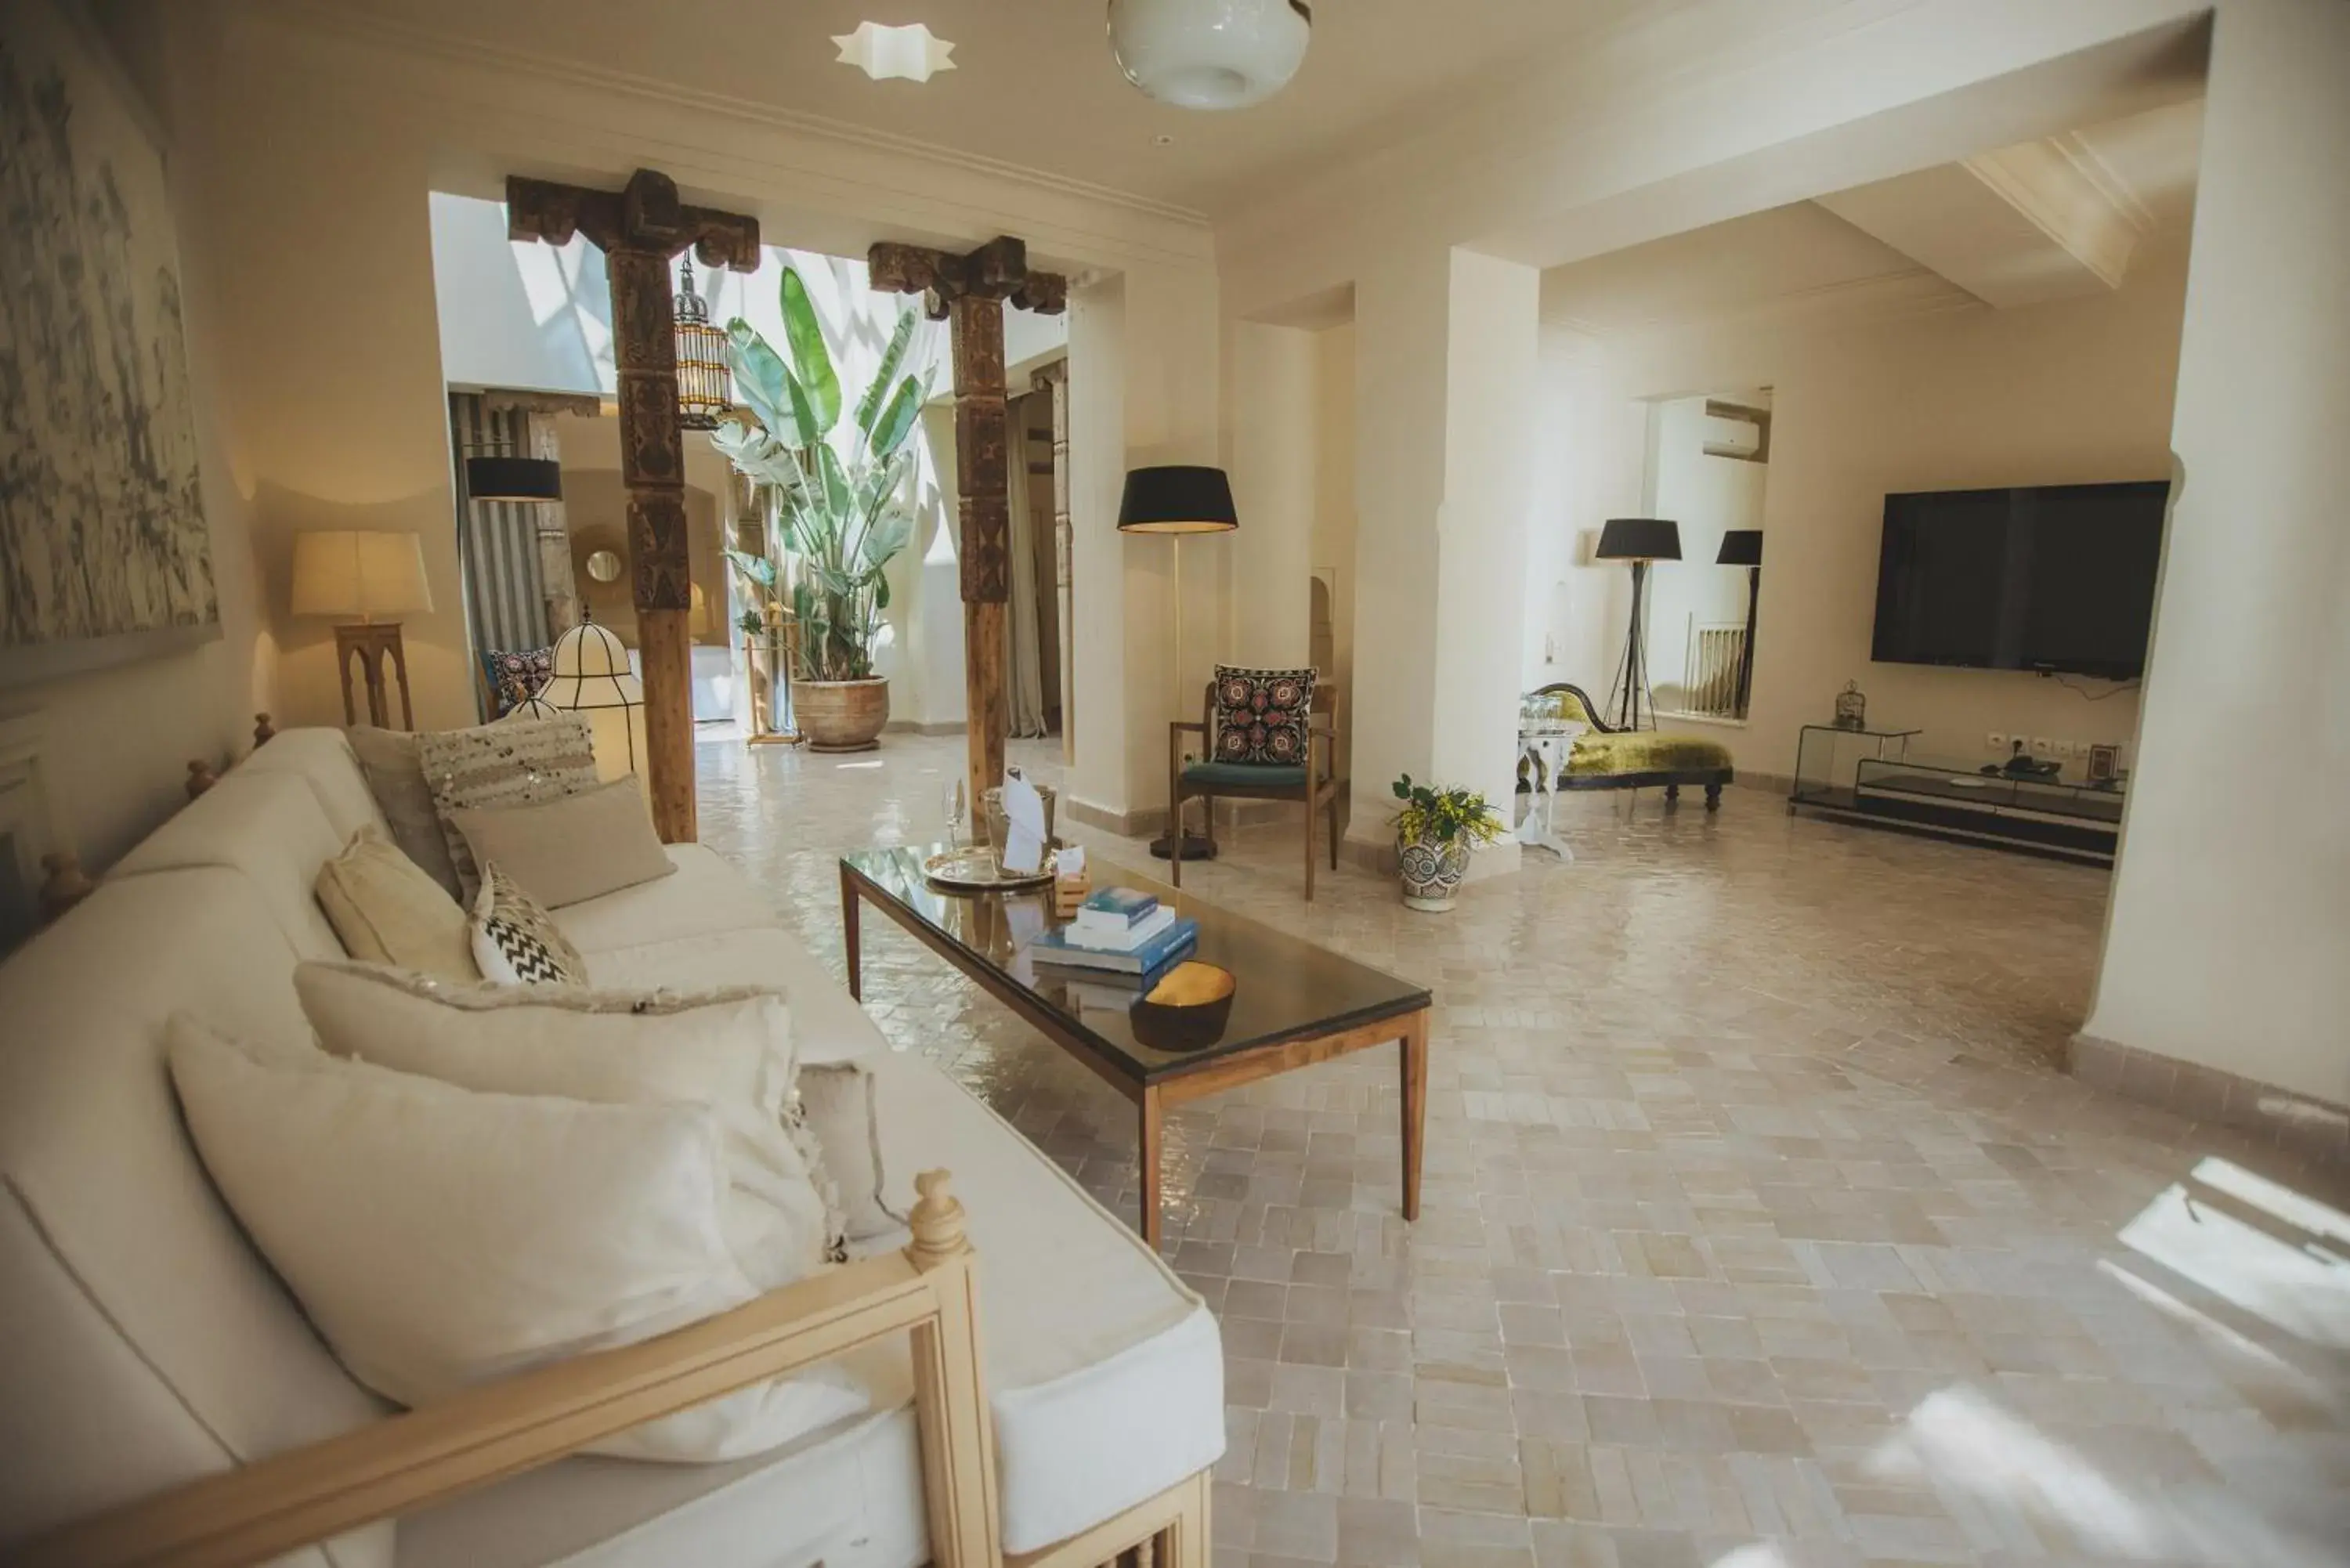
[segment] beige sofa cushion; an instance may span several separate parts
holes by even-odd
[[[359,1380],[411,1407],[518,1371],[650,1337],[746,1303],[759,1293],[736,1264],[723,1225],[728,1189],[723,1129],[709,1107],[692,1103],[596,1103],[567,1097],[484,1093],[321,1054],[265,1061],[181,1014],[170,1025],[171,1074],[206,1168],[246,1230]],[[821,1368],[739,1390],[594,1444],[590,1451],[672,1462],[727,1459],[764,1451],[866,1407],[868,1394],[843,1372]]]
[[[594,787],[598,781],[587,721],[568,715],[559,719],[504,722],[463,730],[426,732],[419,737],[419,757],[461,887],[460,901],[470,905],[481,883],[478,865],[451,815],[458,809],[515,805],[554,799]]]
[[[376,800],[352,746],[342,732],[325,728],[305,728],[286,731],[258,748],[237,765],[237,772],[289,774],[300,777],[311,788],[338,836],[346,842],[364,828],[388,829],[387,818]]]
[[[377,828],[362,829],[342,854],[320,867],[315,894],[349,958],[387,964],[468,984],[483,978],[473,957],[471,924],[466,914],[431,877]]]
[[[477,865],[496,864],[540,904],[550,909],[578,903],[674,874],[675,867],[666,855],[636,779],[629,776],[552,800],[502,807],[459,807],[451,812],[451,819],[466,842]]]
[[[303,957],[340,957],[342,944],[313,896],[318,868],[343,850],[345,839],[335,831],[307,781],[292,773],[237,769],[186,805],[115,865],[109,880],[203,866],[227,868],[247,878],[261,895],[277,927]]]
[[[362,963],[313,963],[299,965],[294,980],[306,1013],[328,1052],[484,1092],[560,1096],[603,1103],[692,1103],[709,1106],[726,1129],[731,1187],[726,1231],[745,1273],[764,1290],[793,1282],[827,1262],[837,1230],[812,1172],[783,1122],[795,1072],[789,1012],[775,992],[752,989],[691,994],[609,993],[545,987],[445,987],[415,975]]]
[[[314,1049],[291,984],[296,955],[255,881],[239,872],[205,867],[113,878],[0,968],[0,1547],[57,1524],[374,1421],[383,1407],[346,1375],[251,1246],[213,1189],[185,1135],[162,1058],[165,1019],[183,1008],[257,1044],[294,1053]],[[388,1523],[292,1560],[317,1568],[389,1568],[393,1531]]]
[[[1223,1450],[1222,1364],[1218,1331],[1205,1305],[1122,1223],[984,1106],[922,1061],[894,1054],[872,1064],[890,1106],[882,1132],[897,1202],[910,1202],[912,1171],[950,1165],[979,1259],[983,1351],[998,1451],[1003,1549],[1028,1552],[1094,1525],[1212,1464]],[[922,1495],[910,1416],[910,1371],[903,1338],[881,1342],[854,1363],[875,1388],[878,1412],[737,1466],[659,1469],[573,1459],[402,1521],[400,1568],[629,1568],[643,1563],[693,1563],[695,1568],[754,1568],[822,1561],[830,1568],[906,1568],[925,1559],[903,1534],[908,1499]]]
[[[348,731],[348,741],[393,841],[454,898],[462,899],[463,892],[421,763],[417,734],[363,726]]]

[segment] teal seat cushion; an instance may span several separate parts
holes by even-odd
[[[1201,762],[1190,763],[1182,768],[1180,777],[1187,784],[1208,789],[1285,787],[1303,789],[1307,780],[1305,766]]]

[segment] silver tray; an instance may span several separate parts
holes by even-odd
[[[923,864],[927,878],[944,887],[981,891],[1014,890],[1045,886],[1054,880],[1053,856],[1062,846],[1057,840],[1047,847],[1041,869],[1030,874],[1003,873],[998,867],[993,848],[983,846],[931,854]]]

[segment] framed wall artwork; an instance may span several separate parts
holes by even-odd
[[[0,687],[160,656],[219,636],[219,609],[200,484],[193,408],[182,326],[180,273],[161,144],[120,67],[82,20],[48,0],[0,7],[0,198],[8,213],[0,232]]]

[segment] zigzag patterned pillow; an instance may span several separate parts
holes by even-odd
[[[493,864],[483,867],[482,888],[472,914],[472,944],[474,959],[484,979],[494,984],[579,986],[588,982],[585,960],[536,900]]]

